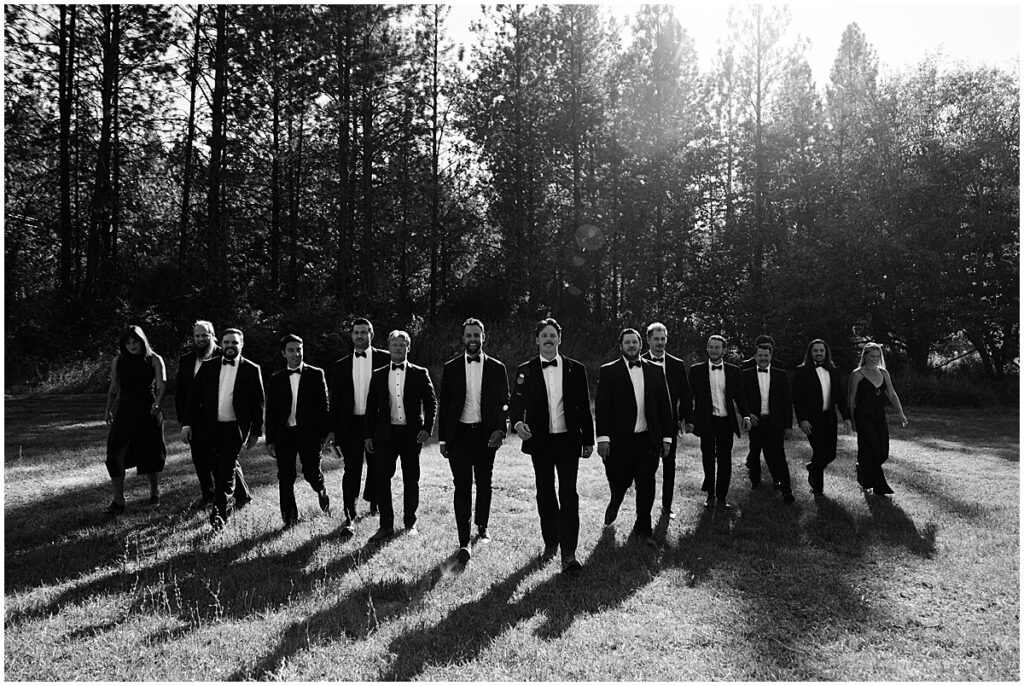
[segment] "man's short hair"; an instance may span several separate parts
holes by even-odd
[[[727,341],[724,336],[718,334],[714,334],[708,337],[708,344],[713,340],[717,340],[721,342],[724,348],[727,344]]]
[[[371,335],[373,334],[373,325],[368,319],[360,317],[355,319],[351,322],[350,329],[350,334],[354,330],[355,326],[360,325],[364,325],[368,327],[368,330]]]
[[[303,346],[303,339],[297,335],[289,333],[280,339],[280,345],[283,352],[287,348],[287,343],[297,343]]]
[[[463,332],[467,326],[477,326],[481,329],[481,333],[484,333],[484,326],[481,320],[471,317],[465,320],[462,325]]]
[[[555,319],[551,317],[547,317],[547,318],[540,320],[535,327],[535,337],[539,335],[544,328],[548,326],[552,326],[560,337],[561,331],[561,327]]]
[[[215,334],[215,330],[213,325],[211,321],[205,320],[196,320],[193,325],[193,329],[199,326],[203,326],[205,328],[210,331],[211,335]]]
[[[775,343],[774,339],[771,335],[763,334],[758,336],[755,340],[755,347],[759,347],[763,343],[767,342],[774,347]]]
[[[774,346],[772,342],[766,341],[762,341],[756,344],[756,349],[759,350],[763,349],[769,351],[770,353],[773,352]]]
[[[663,323],[659,322],[652,322],[646,329],[646,335],[648,339],[649,339],[654,331],[659,330],[664,330],[667,336],[667,327]]]
[[[233,327],[225,329],[222,333],[222,338],[229,334],[233,334],[237,335],[240,339],[244,339],[244,333],[238,328]]]
[[[403,330],[396,329],[390,332],[388,336],[388,342],[394,338],[402,338],[406,340],[406,342],[411,344],[411,337],[409,333]]]
[[[631,327],[627,327],[622,329],[619,334],[619,345],[621,348],[625,335],[631,334],[635,334],[640,342],[642,348],[642,342],[643,340],[640,336],[639,332],[635,329]]]

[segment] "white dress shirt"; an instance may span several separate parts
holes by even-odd
[[[366,412],[367,400],[372,373],[372,350],[368,347],[365,357],[357,357],[353,351],[352,358],[352,373],[354,400],[353,414],[357,416],[363,416]]]
[[[406,425],[406,413],[404,405],[404,389],[407,370],[407,366],[397,370],[389,365],[393,364],[389,362],[388,386],[390,397],[390,416],[392,425]]]
[[[564,433],[568,431],[565,420],[562,383],[565,361],[559,353],[552,359],[557,360],[557,366],[542,367],[545,360],[541,356],[542,372],[546,388],[549,413],[549,433],[553,434]]]
[[[831,381],[829,371],[824,367],[816,367],[815,370],[821,385],[823,403],[822,404],[822,410],[825,411],[829,409],[829,401],[831,393]]]
[[[717,363],[721,368],[716,370],[712,368],[716,364],[709,361],[709,377],[713,415],[719,417],[727,417],[725,385],[726,385],[725,377],[724,360]]]
[[[482,377],[483,367],[486,357],[482,351],[479,354],[480,358],[479,362],[468,362],[468,354],[464,354],[465,382],[466,390],[464,404],[460,419],[460,423],[476,424],[481,422],[481,409]]]
[[[763,371],[757,367],[755,373],[757,377],[760,394],[760,415],[769,415],[769,401],[770,385],[771,369],[770,366]]]
[[[288,372],[289,381],[291,388],[291,407],[286,426],[293,427],[297,425],[296,415],[297,403],[301,373],[304,363],[301,363],[299,367],[300,372],[295,374]]]
[[[223,358],[220,362],[220,369],[218,395],[218,404],[217,419],[221,422],[238,421],[233,406],[233,394],[238,368],[241,362],[241,357],[239,356],[234,359],[235,365],[224,364]]]

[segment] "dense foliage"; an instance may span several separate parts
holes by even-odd
[[[774,332],[789,363],[798,362],[808,338],[825,336],[847,365],[862,339],[882,341],[921,372],[963,352],[976,351],[987,377],[997,382],[1015,371],[1019,336],[1019,85],[1016,72],[963,66],[939,55],[926,55],[915,69],[881,80],[869,38],[854,24],[845,31],[827,84],[814,84],[801,43],[788,37],[786,8],[752,5],[733,8],[727,40],[710,70],[701,70],[691,37],[670,6],[640,6],[626,29],[606,7],[592,5],[488,6],[474,31],[477,43],[469,54],[446,31],[447,6],[318,5],[7,5],[5,9],[5,179],[6,355],[8,379],[30,378],[55,359],[81,359],[112,351],[115,330],[129,319],[144,325],[164,352],[175,352],[196,317],[260,332],[269,342],[286,326],[317,340],[339,333],[350,314],[369,314],[382,330],[398,325],[450,339],[452,323],[472,314],[509,328],[549,313],[594,332],[661,319],[671,326],[675,345],[692,352],[710,332],[721,332],[747,351],[757,333]]]

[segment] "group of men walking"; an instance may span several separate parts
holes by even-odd
[[[783,444],[794,414],[813,447],[807,478],[814,493],[822,493],[824,467],[836,457],[836,409],[850,421],[839,377],[824,341],[813,341],[790,389],[785,372],[772,366],[773,343],[769,337],[758,338],[756,355],[742,369],[723,361],[726,339],[714,334],[707,342],[708,359],[691,367],[665,351],[669,331],[659,322],[646,327],[647,352],[640,332],[628,327],[619,334],[619,357],[600,368],[595,405],[596,433],[586,366],[561,354],[562,328],[552,317],[539,321],[534,332],[539,354],[516,368],[511,386],[504,364],[484,352],[485,332],[482,321],[470,317],[462,325],[463,352],[443,365],[439,400],[427,369],[408,361],[412,338],[401,329],[389,333],[386,351],[372,347],[373,324],[360,318],[351,324],[352,353],[336,362],[328,372],[303,362],[303,339],[291,333],[280,341],[286,367],[270,376],[265,393],[260,367],[243,357],[244,335],[239,329],[225,329],[218,347],[211,322],[197,321],[193,333],[194,350],[180,359],[176,400],[182,440],[190,446],[204,504],[211,504],[210,523],[218,529],[251,498],[237,457],[265,432],[267,453],[277,461],[282,520],[287,528],[300,520],[293,487],[297,477],[296,458],[324,513],[332,510],[319,459],[327,448],[343,459],[343,535],[354,536],[363,466],[368,470],[362,496],[380,525],[369,541],[382,542],[396,534],[391,484],[400,462],[402,469],[404,530],[416,536],[421,448],[437,423],[441,453],[449,462],[454,486],[453,501],[458,539],[457,559],[466,564],[472,557],[472,544],[487,542],[495,454],[510,428],[522,438],[522,451],[532,456],[545,560],[561,553],[562,571],[569,573],[582,568],[576,556],[579,529],[578,460],[590,457],[596,444],[611,492],[603,524],[613,526],[630,485],[636,488],[636,517],[631,536],[654,546],[652,519],[658,464],[663,463],[662,516],[671,519],[677,438],[691,431],[700,438],[707,507],[728,509],[732,444],[742,425],[750,432],[751,453],[747,461],[752,487],[760,485],[760,450],[785,503],[795,501]]]

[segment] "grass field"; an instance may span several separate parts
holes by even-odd
[[[145,477],[128,478],[128,512],[114,522],[99,514],[109,501],[101,395],[16,399],[5,401],[5,676],[7,680],[533,680],[1001,680],[1019,680],[1019,418],[1016,411],[909,411],[911,427],[893,430],[892,457],[885,469],[896,494],[891,500],[862,495],[853,477],[855,438],[840,435],[840,457],[826,473],[826,497],[815,502],[805,484],[809,448],[801,435],[786,444],[798,502],[786,508],[772,488],[749,491],[742,468],[746,437],[735,446],[731,516],[709,515],[702,507],[697,439],[681,439],[677,470],[676,519],[660,521],[661,548],[654,551],[627,541],[634,500],[629,494],[615,530],[600,526],[608,490],[598,457],[580,464],[582,574],[567,581],[555,563],[539,563],[540,538],[530,461],[513,438],[498,453],[491,527],[493,542],[478,546],[465,570],[453,562],[456,539],[448,468],[433,442],[423,451],[419,537],[402,536],[378,548],[366,544],[376,522],[365,518],[351,541],[339,537],[341,520],[320,515],[314,494],[301,479],[295,486],[303,522],[286,532],[280,525],[275,465],[260,449],[244,465],[255,499],[218,534],[210,530],[205,513],[188,505],[199,495],[192,467],[172,421],[167,422],[169,457],[163,476],[163,502],[151,508]],[[324,459],[329,489],[340,511],[341,461]]]

